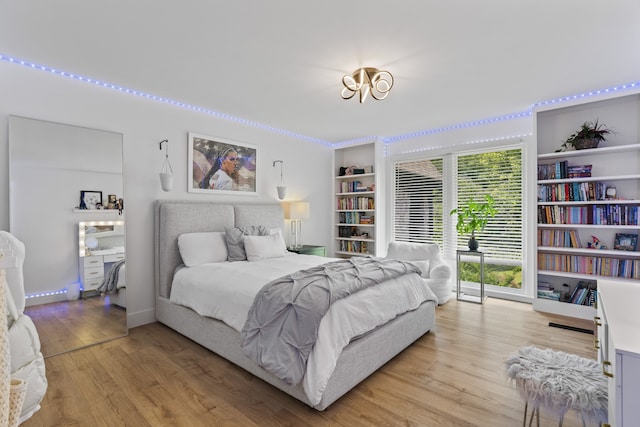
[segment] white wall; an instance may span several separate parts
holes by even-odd
[[[273,160],[284,159],[287,200],[307,200],[311,206],[311,219],[303,221],[305,243],[329,246],[331,225],[330,216],[322,214],[329,211],[331,202],[331,178],[332,150],[322,145],[311,143],[208,115],[153,101],[6,62],[0,62],[0,229],[9,230],[8,147],[8,115],[15,115],[122,133],[124,137],[124,194],[125,198],[128,301],[128,325],[132,327],[154,321],[153,218],[153,203],[157,199],[204,200],[232,202],[277,203],[276,186],[279,180],[279,168],[272,167]],[[251,144],[258,147],[258,170],[257,196],[225,196],[187,193],[187,135],[189,131]],[[169,153],[175,176],[174,190],[167,194],[161,190],[158,175],[164,160],[164,151],[159,151],[159,141],[169,139]]]

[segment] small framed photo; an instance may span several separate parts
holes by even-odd
[[[108,195],[108,204],[115,204],[117,201],[117,196],[113,194],[109,194],[111,195]]]
[[[102,191],[94,191],[82,190],[80,193],[80,209],[95,210],[102,205]]]
[[[243,195],[257,195],[256,186],[257,182],[257,147],[252,145],[208,136],[188,133],[188,191],[196,193],[212,193]]]
[[[616,233],[614,247],[614,249],[618,250],[631,251],[636,251],[637,247],[638,235],[636,234],[622,233]]]

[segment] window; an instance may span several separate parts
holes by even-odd
[[[450,154],[450,159],[438,158],[398,161],[394,165],[393,239],[397,241],[424,242],[438,243],[448,257],[453,260],[456,248],[466,248],[468,236],[458,236],[455,227],[455,220],[447,221],[448,227],[444,228],[445,219],[458,202],[463,203],[472,197],[480,202],[487,193],[495,198],[496,216],[490,219],[485,230],[476,235],[485,254],[485,284],[518,289],[522,288],[523,224],[522,199],[522,174],[523,156],[521,148],[505,148],[497,150],[482,152]],[[480,271],[475,271],[473,262],[462,267],[462,280],[476,281]],[[443,197],[444,191],[453,192],[453,197]],[[453,200],[454,205],[448,205],[447,200]]]
[[[443,242],[443,178],[442,174],[443,160],[439,159],[408,161],[395,164],[394,172],[395,178],[395,197],[394,208],[395,218],[393,226],[394,240],[399,241],[426,243],[438,243],[442,248]]]
[[[490,219],[484,230],[477,236],[480,241],[481,249],[486,254],[485,283],[498,286],[521,289],[522,285],[523,223],[522,212],[522,149],[509,149],[504,150],[470,154],[460,154],[456,156],[457,160],[456,176],[458,208],[471,198],[480,202],[485,194],[490,194],[495,200],[496,215]],[[469,236],[458,236],[455,232],[450,235],[457,242],[456,247],[464,247]],[[463,277],[463,280],[472,280],[473,275],[469,277]],[[467,268],[473,268],[471,263],[463,270],[468,272]],[[477,274],[479,280],[479,270]]]

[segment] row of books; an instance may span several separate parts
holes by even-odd
[[[579,165],[569,166],[568,161],[564,160],[549,164],[538,164],[538,180],[565,179],[570,178],[591,177],[592,165]]]
[[[561,206],[557,205],[549,206],[538,206],[538,224],[580,224],[603,225],[640,225],[639,219],[640,209],[639,205],[624,205],[612,204],[610,205],[574,206]]]
[[[596,256],[577,255],[555,254],[540,252],[538,254],[538,268],[541,270],[565,272],[593,275],[634,279],[640,279],[640,259],[615,258]]]
[[[339,212],[339,224],[374,224],[374,216],[365,214],[358,212]]]
[[[361,253],[368,253],[368,249],[367,242],[357,241],[340,241],[340,251],[344,252]]]
[[[543,229],[538,229],[538,246],[564,247],[571,248],[580,248],[582,247],[579,236],[576,230]]]
[[[362,183],[362,182],[358,180],[355,180],[351,181],[344,181],[340,183],[340,192],[342,193],[357,192],[368,191],[368,190],[367,186]]]
[[[374,209],[375,205],[375,199],[371,197],[341,197],[337,199],[337,210],[370,210]]]
[[[608,187],[604,182],[573,182],[569,183],[549,184],[538,184],[538,202],[571,201],[588,201],[607,200],[606,192]]]

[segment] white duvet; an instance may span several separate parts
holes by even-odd
[[[415,309],[426,300],[437,300],[423,279],[415,273],[364,290],[334,303],[320,322],[317,341],[309,357],[303,383],[304,390],[313,406],[318,404],[343,349],[352,339],[388,322],[400,314]],[[241,333],[255,295],[267,282],[299,270],[336,260],[330,258],[290,253],[286,256],[254,262],[242,261],[205,264],[191,268],[182,267],[175,272],[170,298],[171,302],[191,308],[199,314],[220,320]]]

